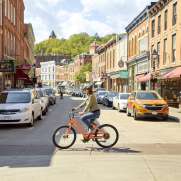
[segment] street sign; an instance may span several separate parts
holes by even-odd
[[[0,61],[0,72],[7,72],[8,73],[9,72],[14,73],[15,71],[15,69],[14,60],[5,60],[7,61],[3,60],[5,61]]]

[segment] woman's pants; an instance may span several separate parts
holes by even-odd
[[[82,118],[80,118],[83,123],[89,128],[91,128],[91,124],[98,118],[100,117],[100,111],[95,111],[97,112],[89,112],[85,114],[82,116],[80,117]]]

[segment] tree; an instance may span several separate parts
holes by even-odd
[[[97,33],[93,36],[91,36],[86,33],[81,33],[77,34],[71,35],[69,39],[56,39],[58,38],[53,39],[49,39],[36,44],[35,49],[35,54],[71,54],[73,58],[74,57],[79,54],[84,53],[89,51],[89,47],[91,43],[95,41],[95,37],[98,44],[103,44],[105,43],[113,37],[115,36],[115,34],[107,35],[103,37],[99,37],[99,36]]]
[[[83,66],[82,67],[79,73],[75,76],[75,80],[79,82],[80,83],[85,83],[86,81],[86,75],[88,72],[92,72],[92,64],[87,64]]]

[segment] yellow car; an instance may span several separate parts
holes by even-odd
[[[152,117],[161,118],[165,120],[168,119],[169,112],[169,108],[167,103],[157,92],[153,91],[135,91],[137,92],[133,92],[128,99],[127,114],[129,116],[133,116],[135,120],[142,117]]]

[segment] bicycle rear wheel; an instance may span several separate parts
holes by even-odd
[[[58,128],[57,128],[54,133],[52,139],[53,142],[55,146],[61,149],[67,149],[69,148],[75,143],[76,139],[76,133],[75,129],[71,128],[73,127],[66,126],[62,126]]]
[[[95,140],[98,145],[104,148],[110,148],[112,147],[118,142],[119,138],[119,134],[117,130],[114,126],[108,124],[104,124],[104,125],[99,126],[96,131],[95,134]]]

